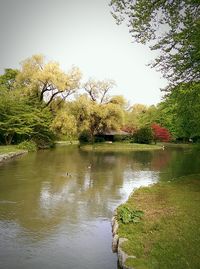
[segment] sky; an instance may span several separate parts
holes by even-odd
[[[115,81],[116,85],[111,92],[112,95],[123,95],[131,104],[140,103],[148,105],[156,104],[161,101],[162,95],[160,89],[165,87],[166,83],[161,74],[148,66],[155,56],[155,52],[150,51],[148,47],[140,44],[134,43],[126,25],[122,25],[118,26],[110,13],[109,0],[4,0],[0,0],[0,34],[1,38],[0,47],[0,73],[2,74],[5,68],[20,68],[20,62],[29,57],[35,54],[42,54],[46,56],[47,61],[52,60],[59,62],[63,70],[67,71],[73,66],[79,67],[83,74],[83,82],[90,78],[94,78],[98,80],[111,79]]]

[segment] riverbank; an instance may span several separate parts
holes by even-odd
[[[128,207],[130,210],[135,209],[140,210],[145,213],[138,222],[123,223],[119,218],[119,208],[117,212],[117,222],[114,220],[114,233],[116,236],[116,226],[117,228],[117,237],[121,238],[118,247],[118,257],[122,260],[123,268],[146,269],[155,269],[159,268],[168,269],[174,268],[178,269],[187,268],[195,269],[199,267],[200,261],[200,256],[199,252],[200,244],[200,228],[199,230],[200,216],[199,212],[200,204],[200,175],[194,175],[192,176],[179,178],[175,182],[159,183],[152,186],[139,189],[133,194],[123,206]],[[123,238],[129,239],[123,243]]]
[[[1,163],[10,159],[12,159],[16,157],[24,154],[28,152],[27,150],[22,150],[13,145],[10,145],[6,146],[0,146],[0,163]]]
[[[112,151],[139,151],[154,150],[158,150],[162,149],[162,145],[156,145],[140,144],[132,143],[118,142],[108,143],[104,142],[106,143],[101,143],[89,144],[81,145],[80,147],[82,150],[99,152]]]

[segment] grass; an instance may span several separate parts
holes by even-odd
[[[0,155],[3,154],[5,154],[13,152],[20,152],[24,151],[16,147],[18,146],[15,145],[7,145],[5,146],[0,146]]]
[[[59,141],[54,142],[59,145],[78,145],[79,143],[79,141],[78,140],[74,140],[70,141],[59,140]]]
[[[136,269],[170,269],[172,268],[181,269],[185,268],[196,269],[200,268],[200,216],[199,212],[200,204],[200,175],[183,178],[175,182],[165,183],[159,183],[149,187],[139,189],[131,196],[125,205],[131,208],[135,208],[143,211],[144,215],[141,221],[137,223],[132,223],[124,224],[120,222],[118,233],[120,237],[128,238],[129,240],[123,244],[123,249],[130,255],[136,256],[136,258],[127,259],[126,264]]]
[[[160,145],[161,144],[165,146],[165,147],[176,148],[184,148],[182,149],[187,148],[185,149],[190,148],[192,148],[196,146],[196,144],[194,144],[190,143],[192,144],[187,143],[189,144],[183,143],[174,143],[170,142],[172,143],[168,142],[169,143],[163,142],[159,142],[156,144]]]
[[[128,150],[139,151],[153,150],[162,149],[162,146],[158,145],[139,144],[133,143],[117,142],[113,142],[115,143],[97,143],[93,144],[81,145],[81,149],[89,151],[110,151]]]

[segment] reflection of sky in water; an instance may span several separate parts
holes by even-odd
[[[135,172],[131,170],[125,170],[123,174],[123,179],[124,177],[123,184],[119,190],[119,195],[120,193],[118,200],[112,200],[112,203],[109,205],[111,210],[115,210],[117,206],[121,203],[124,203],[128,198],[131,193],[136,189],[142,187],[144,187],[157,182],[159,178],[159,172],[149,171],[137,171]],[[120,203],[119,201],[120,199]]]
[[[158,182],[159,174],[158,172],[150,171],[137,171],[135,172],[126,170],[125,172],[124,170],[124,182],[122,190],[123,193],[130,194],[131,191],[135,189],[141,187],[147,186],[150,184]]]
[[[116,207],[125,201],[134,189],[173,177],[199,171],[199,162],[196,155],[195,159],[178,152],[163,151],[152,153],[146,153],[138,152],[126,154],[114,153],[104,154],[84,153],[75,148],[68,152],[69,148],[65,147],[50,151],[41,151],[36,154],[28,155],[18,161],[14,161],[0,167],[0,268],[7,269],[34,269],[38,268],[51,269],[113,269],[117,268],[116,256],[111,253],[111,229],[110,220]]]
[[[75,202],[75,194],[74,192],[75,182],[71,181],[64,185],[60,191],[54,192],[51,187],[51,183],[49,182],[44,182],[42,185],[42,187],[40,193],[40,208],[45,212],[43,213],[50,211],[55,211],[55,209],[59,207],[61,204],[66,203],[71,203]]]
[[[122,202],[126,200],[133,190],[143,186],[147,186],[158,181],[159,172],[150,171],[134,171],[131,169],[127,169],[123,171],[121,176],[123,177],[122,184],[118,186],[118,195],[116,196],[109,195],[113,183],[112,178],[112,171],[106,174],[102,173],[99,177],[106,177],[106,185],[100,186],[102,187],[101,191],[95,190],[94,181],[95,183],[95,177],[98,173],[91,174],[88,170],[83,176],[82,185],[80,186],[76,183],[77,176],[70,177],[60,189],[56,191],[52,188],[51,182],[46,181],[42,183],[40,194],[39,203],[41,212],[45,215],[51,217],[49,216],[57,211],[55,210],[64,205],[67,206],[67,205],[76,203],[76,209],[80,217],[85,214],[88,214],[85,207],[90,206],[92,203],[93,208],[98,207],[98,205],[102,206],[103,203],[107,203],[106,204],[108,211],[114,211],[117,206]]]

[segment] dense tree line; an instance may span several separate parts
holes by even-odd
[[[174,138],[188,141],[188,138],[195,140],[199,139],[200,131],[199,117],[200,91],[200,0],[162,0],[158,1],[152,0],[111,0],[110,3],[112,15],[119,24],[125,21],[128,27],[134,41],[144,44],[148,44],[151,49],[157,51],[157,57],[151,65],[162,72],[164,77],[168,79],[168,86],[164,90],[166,93],[164,100],[157,107],[160,116],[155,119],[155,121],[168,128]]]
[[[194,82],[182,83],[176,86],[167,94],[162,102],[155,106],[148,106],[141,104],[137,104],[130,106],[123,96],[110,96],[110,89],[114,86],[114,81],[110,80],[99,81],[92,79],[84,83],[81,82],[81,73],[79,69],[75,67],[66,74],[60,68],[58,63],[51,62],[45,63],[44,57],[40,55],[36,55],[22,62],[21,70],[6,69],[3,75],[0,76],[0,144],[17,144],[24,141],[32,141],[40,148],[52,146],[55,139],[67,139],[71,140],[80,137],[90,142],[95,142],[95,137],[111,130],[123,130],[129,133],[132,142],[145,143],[160,141],[178,140],[189,141],[189,139],[198,140],[200,136],[200,99],[199,82]],[[75,94],[73,99],[66,99],[73,94]]]

